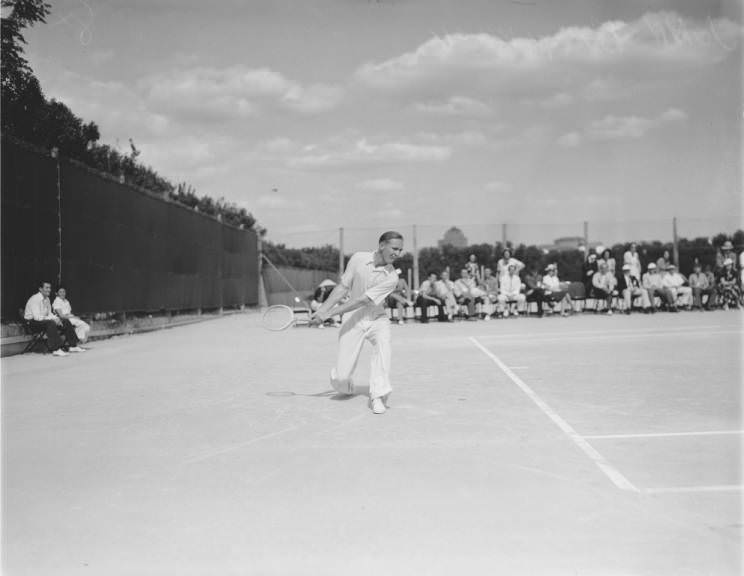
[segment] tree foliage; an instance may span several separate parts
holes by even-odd
[[[93,169],[113,176],[121,182],[144,188],[191,207],[201,212],[218,218],[228,224],[255,230],[262,236],[266,231],[257,225],[255,218],[245,209],[221,198],[217,201],[207,196],[198,197],[192,186],[185,184],[176,185],[139,160],[140,153],[133,140],[129,139],[129,150],[126,154],[108,145],[100,144],[100,130],[94,122],[86,122],[74,114],[65,104],[54,99],[47,100],[24,55],[24,29],[37,23],[43,23],[50,11],[50,5],[42,0],[2,0],[2,6],[9,14],[2,18],[2,58],[0,62],[2,71],[1,102],[2,107],[1,124],[3,134],[48,150],[56,149],[59,154],[79,161]]]

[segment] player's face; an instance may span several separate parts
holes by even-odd
[[[43,283],[41,287],[41,292],[45,297],[49,297],[49,296],[51,292],[51,287],[50,283]]]
[[[380,244],[380,253],[386,265],[387,264],[391,264],[402,255],[403,249],[403,239],[391,239],[384,243]]]

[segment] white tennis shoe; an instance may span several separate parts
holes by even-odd
[[[84,352],[87,350],[83,348],[78,346],[76,346],[69,348],[70,353],[71,352]]]
[[[69,354],[60,348],[52,352],[52,355],[60,357],[69,355]]]
[[[386,412],[386,407],[384,403],[382,398],[378,397],[378,398],[371,399],[371,403],[370,401],[372,412],[375,414],[382,414]]]

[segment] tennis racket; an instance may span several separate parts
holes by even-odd
[[[262,324],[264,328],[273,331],[281,331],[295,325],[296,321],[293,309],[285,305],[273,305],[266,309],[262,317]]]

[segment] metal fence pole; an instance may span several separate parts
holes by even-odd
[[[419,285],[419,263],[418,256],[417,239],[416,226],[415,223],[412,227],[412,245],[413,267],[413,289],[418,291]]]
[[[672,219],[673,233],[673,261],[679,270],[679,252],[678,239],[677,224],[677,220],[676,216]]]
[[[339,277],[340,279],[344,272],[344,228],[340,226],[339,231]]]
[[[57,287],[61,286],[62,282],[62,218],[61,195],[61,170],[58,147],[54,147],[51,151],[51,156],[56,160],[56,180],[57,202],[57,213],[58,219],[57,240],[58,256]]]

